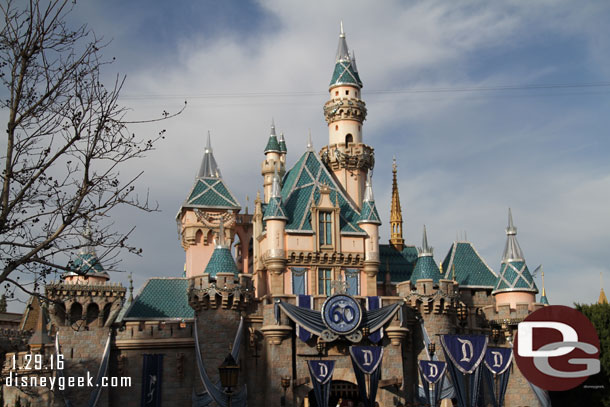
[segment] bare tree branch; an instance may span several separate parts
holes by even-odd
[[[144,202],[138,201],[134,186],[141,173],[126,179],[119,172],[128,162],[146,155],[163,136],[164,130],[149,139],[137,138],[126,126],[161,121],[180,115],[185,107],[173,114],[164,111],[159,118],[134,121],[125,120],[128,110],[117,102],[126,78],[119,75],[109,87],[101,81],[101,69],[112,62],[103,59],[101,52],[107,44],[84,26],[73,28],[66,22],[74,4],[68,0],[32,0],[23,5],[11,0],[0,5],[0,18],[4,24],[0,32],[0,109],[7,111],[5,150],[0,158],[4,161],[1,175],[0,210],[0,284],[9,284],[27,293],[32,293],[51,276],[62,270],[70,270],[68,260],[87,245],[94,245],[104,251],[99,260],[105,259],[105,268],[112,269],[118,262],[120,252],[127,251],[138,254],[142,251],[126,242],[131,231],[122,234],[110,220],[111,210],[121,206],[130,206],[146,211],[158,210],[148,204],[148,195]],[[80,235],[87,221],[98,225],[93,241],[84,243]]]

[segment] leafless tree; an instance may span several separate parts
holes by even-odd
[[[0,141],[0,147],[5,151],[1,157],[0,236],[0,284],[32,293],[50,274],[67,267],[67,260],[85,245],[95,245],[107,269],[116,264],[117,254],[123,250],[140,251],[126,242],[129,231],[122,234],[109,218],[110,210],[126,204],[147,211],[157,209],[136,197],[133,184],[140,175],[125,179],[119,175],[125,164],[151,150],[164,131],[149,139],[140,139],[128,131],[125,110],[117,101],[125,78],[118,76],[108,88],[101,83],[101,69],[112,61],[102,59],[101,51],[106,44],[85,26],[71,28],[67,18],[75,4],[69,0],[33,0],[17,2],[2,0],[0,7],[3,27],[0,36],[0,117],[6,117],[6,139]],[[97,226],[91,243],[79,239],[85,223],[90,222]],[[175,116],[164,112],[156,121]]]

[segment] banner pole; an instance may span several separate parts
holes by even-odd
[[[499,383],[498,378],[496,373],[494,373],[494,380],[496,395],[496,399],[497,407],[501,407],[501,403],[499,390]]]
[[[463,407],[470,407],[470,375],[464,374],[465,380],[466,399],[466,405]]]

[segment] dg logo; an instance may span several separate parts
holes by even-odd
[[[581,384],[591,375],[599,373],[600,369],[599,354],[600,344],[595,328],[583,314],[572,308],[564,306],[549,306],[538,310],[528,316],[523,322],[519,323],[514,346],[514,356],[520,370],[529,381],[546,390],[557,391],[569,390]]]

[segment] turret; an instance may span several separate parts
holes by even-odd
[[[528,304],[529,309],[535,301],[535,296],[538,292],[532,276],[527,267],[523,254],[516,238],[517,230],[513,223],[512,213],[509,207],[508,218],[508,225],[506,231],[507,239],[501,264],[499,276],[494,290],[491,295],[495,295],[496,305],[509,304],[511,309],[516,309],[517,304]]]
[[[270,197],[274,173],[277,171],[281,179],[285,173],[285,168],[286,146],[284,138],[282,133],[279,141],[276,134],[275,124],[272,119],[270,135],[264,151],[265,157],[261,167],[261,174],[264,179],[264,203],[268,203]]]
[[[356,66],[355,55],[349,52],[342,23],[341,29],[333,74],[329,87],[330,99],[324,106],[324,114],[329,128],[329,144],[320,150],[320,157],[357,207],[361,206],[364,193],[367,172],[374,167],[374,156],[373,149],[362,142],[362,124],[366,117],[366,109],[364,101],[360,99],[362,84]]]
[[[439,269],[433,258],[433,248],[429,246],[428,241],[426,228],[424,224],[422,240],[422,246],[418,250],[418,258],[411,277],[412,284],[415,285],[420,280],[432,280],[433,284],[438,284],[441,274]]]
[[[60,277],[67,283],[72,284],[102,284],[111,278],[104,270],[96,253],[93,241],[91,227],[89,223],[87,223],[86,229],[83,235],[84,243],[76,258],[69,263],[67,267],[70,270],[66,272]]]
[[[276,170],[273,177],[271,190],[268,203],[264,211],[263,220],[266,224],[267,240],[267,247],[265,263],[266,267],[270,274],[271,286],[272,294],[277,295],[285,293],[283,274],[286,268],[285,241],[285,228],[288,218],[286,215],[282,200],[279,175]]]
[[[357,222],[358,226],[368,234],[365,240],[365,250],[364,271],[366,275],[367,282],[366,287],[366,293],[363,292],[363,295],[373,296],[378,294],[376,293],[377,285],[377,275],[380,263],[379,256],[379,227],[381,224],[380,218],[375,203],[372,186],[372,182],[370,174],[366,183],[366,187],[360,216]]]
[[[238,225],[236,214],[242,209],[238,202],[225,183],[215,159],[211,145],[211,138],[208,132],[203,158],[193,186],[176,217],[180,230],[182,245],[186,253],[186,277],[190,278],[203,274],[207,264],[214,250],[214,239],[219,235],[221,223],[225,229],[223,238],[230,247]]]
[[[404,245],[403,232],[402,234],[403,223],[401,207],[397,182],[397,169],[396,160],[394,157],[392,171],[393,175],[392,188],[392,193],[390,221],[391,233],[390,243],[397,251],[403,251]]]

